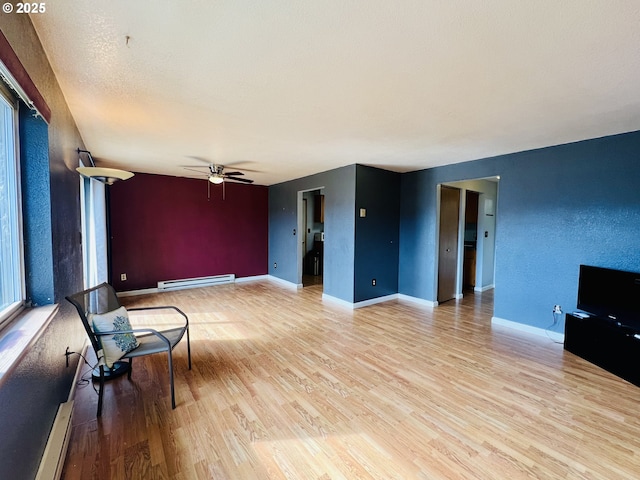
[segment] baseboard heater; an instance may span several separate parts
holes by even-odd
[[[235,283],[235,274],[224,274],[226,275],[221,275],[175,280],[164,281],[158,282],[158,291],[165,291],[192,288],[202,287],[220,284]]]
[[[60,480],[63,469],[71,431],[71,421],[73,409],[73,400],[60,404],[45,449],[35,480]]]

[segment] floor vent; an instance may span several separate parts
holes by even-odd
[[[73,400],[60,404],[45,449],[35,480],[59,480],[61,476],[71,432],[71,421],[73,409]]]
[[[162,281],[158,283],[158,290],[163,291],[210,286],[212,285],[232,283],[235,281],[235,274],[225,274],[227,275],[221,275],[177,280]]]

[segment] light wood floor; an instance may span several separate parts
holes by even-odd
[[[431,309],[407,302],[393,301],[353,311],[321,301],[321,286],[292,292],[267,281],[190,290],[126,299],[128,304],[176,304],[189,313],[191,321],[193,370],[187,369],[185,344],[175,349],[177,409],[171,411],[164,354],[137,361],[131,382],[125,377],[107,383],[102,420],[95,420],[97,396],[90,385],[78,389],[71,442],[64,470],[64,479],[481,479],[640,479],[640,389],[569,353],[548,338],[532,337],[504,328],[490,326],[492,297],[490,292]]]

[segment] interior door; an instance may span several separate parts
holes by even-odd
[[[454,298],[456,294],[456,284],[458,249],[459,223],[460,197],[460,190],[456,188],[442,185],[441,189],[440,208],[439,256],[438,271],[438,302],[441,303]]]

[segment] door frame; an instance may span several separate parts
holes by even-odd
[[[497,220],[497,211],[499,194],[500,176],[496,176],[482,177],[448,181],[440,183],[436,185],[436,218],[434,262],[434,291],[433,289],[434,306],[438,305],[439,250],[440,246],[440,239],[441,189],[443,185],[461,189],[459,220],[463,225],[459,224],[458,235],[459,235],[458,248],[456,292],[456,298],[462,298],[462,271],[464,259],[464,215],[466,207],[466,197],[463,193],[467,190],[473,190],[480,194],[481,203],[485,194],[476,190],[458,185],[462,183],[483,180],[493,181],[497,182],[496,197],[494,200],[493,213],[495,220],[493,232],[495,236],[498,229]],[[495,266],[497,254],[496,249],[495,238],[494,237],[493,249],[493,275],[494,281],[487,289],[495,289]],[[482,283],[478,269],[476,272],[476,287],[475,292],[481,292],[484,290],[477,287]],[[478,242],[480,243],[482,233],[480,229],[480,218],[478,224]]]

